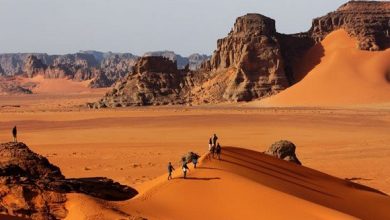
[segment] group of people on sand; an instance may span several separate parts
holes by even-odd
[[[214,134],[209,140],[209,159],[216,157],[215,156],[215,154],[220,161],[221,158],[221,153],[222,149],[219,143],[218,141],[217,143],[218,138],[216,134]]]
[[[215,154],[220,161],[221,157],[221,153],[222,149],[218,141],[218,137],[215,133],[209,140],[209,146],[208,150],[209,150],[208,158],[210,159],[215,158]],[[184,180],[187,177],[187,173],[189,170],[187,158],[183,157],[182,160],[182,164],[183,176]],[[168,165],[168,180],[174,179],[172,177],[172,172],[176,170],[173,166],[171,162],[169,162]],[[199,157],[196,153],[191,155],[191,160],[190,163],[191,161],[196,169],[197,165]]]

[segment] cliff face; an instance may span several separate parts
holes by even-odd
[[[231,69],[233,76],[230,76],[231,81],[226,84],[226,88],[222,98],[228,101],[248,101],[272,94],[282,90],[289,86],[288,80],[285,73],[284,68],[285,68],[280,45],[275,28],[275,21],[267,17],[257,14],[248,14],[237,19],[233,29],[226,38],[218,40],[217,44],[217,48],[207,66],[210,71],[221,71]]]
[[[335,30],[341,28],[345,29],[350,35],[357,38],[359,42],[358,47],[363,50],[369,50],[373,51],[387,49],[390,45],[390,2],[386,1],[381,2],[377,1],[351,1],[341,6],[337,11],[328,14],[325,16],[314,19],[313,22],[312,27],[309,32],[313,39],[318,42],[324,39],[326,35]]]

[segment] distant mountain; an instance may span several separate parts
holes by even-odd
[[[143,55],[144,57],[153,56],[158,56],[167,58],[174,62],[178,63],[177,64],[178,69],[185,69],[187,65],[190,70],[198,70],[201,64],[202,63],[210,58],[210,56],[197,54],[193,54],[188,57],[184,57],[172,51],[168,51],[166,50],[164,51],[156,51],[148,52]]]
[[[47,78],[67,78],[79,81],[92,79],[91,87],[108,87],[118,80],[123,78],[134,70],[132,69],[139,56],[129,53],[122,53],[104,52],[89,50],[91,51],[81,51],[75,54],[55,55],[49,55],[45,53],[18,53],[0,54],[0,75],[10,76],[23,75],[29,77],[40,74]],[[201,63],[210,57],[203,55],[196,54],[192,55],[188,58],[177,55],[171,51],[164,51],[160,52],[152,52],[144,54],[147,56],[157,56],[166,57],[176,62],[179,69],[183,69],[188,65],[191,70],[195,70],[199,68]]]

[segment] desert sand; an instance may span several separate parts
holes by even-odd
[[[342,29],[330,33],[321,43],[316,45],[308,51],[304,58],[295,68],[298,74],[297,78],[300,82],[276,95],[264,100],[254,102],[254,105],[261,106],[334,106],[343,105],[372,104],[390,101],[390,49],[383,51],[375,52],[365,51],[357,49],[357,40],[351,37]]]
[[[4,142],[10,140],[10,127],[17,125],[20,131],[19,140],[29,144],[34,151],[48,157],[51,162],[60,167],[66,177],[86,177],[105,176],[133,187],[140,192],[140,196],[129,201],[114,203],[99,200],[81,195],[73,194],[68,196],[69,219],[80,219],[79,216],[96,216],[89,219],[118,219],[128,215],[136,215],[160,219],[180,219],[191,210],[205,214],[206,205],[212,203],[221,203],[225,210],[230,210],[238,201],[243,202],[247,217],[259,215],[259,210],[264,210],[264,217],[270,217],[270,207],[277,203],[296,204],[290,208],[297,211],[289,214],[298,218],[321,219],[348,219],[362,216],[344,207],[337,210],[334,205],[337,199],[324,201],[313,200],[312,194],[303,193],[296,196],[296,188],[282,181],[275,185],[268,176],[251,174],[247,169],[241,170],[224,163],[205,161],[202,166],[219,169],[201,169],[189,172],[191,177],[205,179],[185,181],[177,179],[167,184],[165,180],[167,162],[171,160],[178,169],[180,157],[188,151],[192,151],[202,154],[207,153],[207,142],[210,135],[216,132],[220,138],[222,146],[236,146],[263,152],[274,142],[281,139],[292,140],[297,146],[297,154],[303,165],[343,179],[348,179],[374,188],[386,193],[390,193],[390,184],[388,163],[390,156],[388,129],[390,125],[390,111],[386,109],[369,109],[357,108],[353,109],[297,108],[258,108],[223,106],[134,108],[107,110],[91,110],[75,107],[65,111],[60,107],[51,111],[23,111],[23,103],[21,108],[9,108],[0,115],[0,140]],[[329,182],[323,183],[321,179],[326,174],[318,174],[321,178],[307,180],[318,190],[328,184],[334,194],[346,191],[342,187],[352,190],[346,183],[332,177],[324,178]],[[384,197],[379,194],[355,189],[362,194],[369,194],[365,200],[372,197]],[[225,199],[220,197],[233,189],[239,189]],[[206,213],[215,217],[221,212],[213,209]],[[241,160],[240,165],[249,165],[254,161],[248,157],[246,162]],[[283,219],[283,212],[274,211],[279,215],[272,215],[276,219]],[[180,195],[185,193],[185,203],[181,204]],[[355,192],[343,196],[354,199]],[[361,204],[356,204],[352,209],[361,210]],[[240,219],[235,214],[229,212],[233,219]],[[274,172],[260,166],[263,172]],[[282,178],[291,178],[285,174],[278,174]],[[260,206],[248,206],[248,204],[263,204]],[[170,197],[173,189],[178,192]],[[256,177],[242,175],[247,173]],[[292,208],[299,206],[305,209]],[[250,196],[256,194],[262,196]]]

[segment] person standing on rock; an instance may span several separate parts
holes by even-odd
[[[168,167],[168,171],[169,175],[168,176],[168,180],[172,179],[172,172],[175,170],[171,163],[172,162],[169,162]]]
[[[12,130],[13,140],[16,144],[17,141],[17,128],[15,125]]]
[[[220,157],[221,155],[221,147],[219,143],[218,142],[216,149],[216,153],[219,160],[222,158]]]

